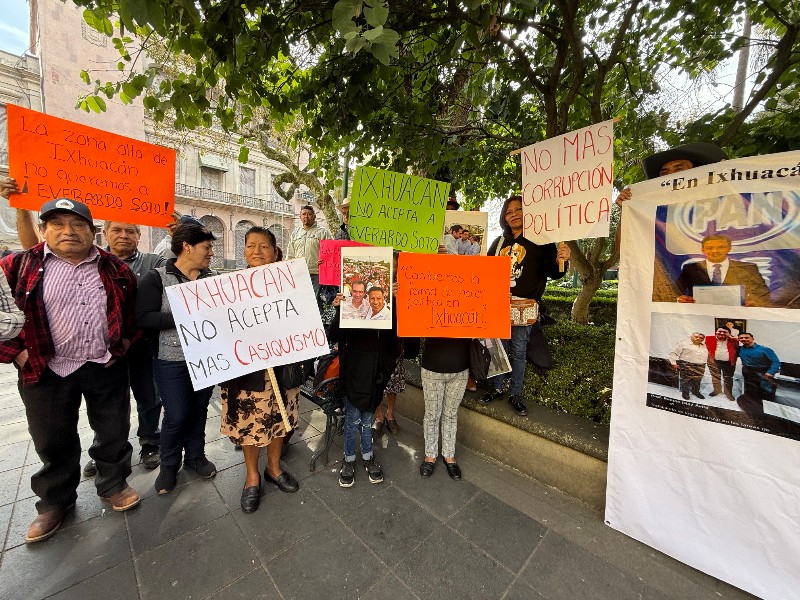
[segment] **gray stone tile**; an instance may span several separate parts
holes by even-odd
[[[384,433],[380,438],[374,440],[375,453],[384,468],[384,475],[389,480],[394,480],[405,476],[412,472],[417,472],[424,455],[422,440],[413,440],[418,443],[409,444],[401,438],[395,437],[388,433]]]
[[[33,600],[59,592],[79,582],[103,572],[130,559],[130,549],[123,517],[115,514],[113,518],[100,518],[81,523],[58,533],[51,540],[28,546],[24,545],[5,551],[0,569],[0,581],[4,582],[0,589],[0,599],[23,598]]]
[[[531,588],[527,584],[517,579],[510,587],[503,599],[504,600],[543,600],[547,598]]]
[[[21,422],[12,423],[0,426],[0,440],[3,440],[5,445],[21,441],[25,441],[30,439],[26,420]]]
[[[19,406],[0,410],[0,426],[19,423],[27,423],[25,409]]]
[[[210,442],[206,442],[205,447],[206,456],[216,467],[218,471],[238,465],[243,465],[244,461],[243,453],[240,451],[236,451],[234,446],[228,438],[223,438]]]
[[[291,444],[285,456],[282,460],[282,468],[287,470],[303,484],[303,480],[314,474],[310,469],[310,462],[314,453],[323,444],[323,436],[319,435],[297,444]],[[332,445],[330,452],[331,457],[339,458],[341,450]],[[317,462],[317,471],[322,467],[322,457]],[[266,461],[263,466],[266,467]]]
[[[392,573],[388,573],[361,596],[362,600],[413,600],[416,598]]]
[[[15,502],[23,470],[22,467],[10,470],[0,472],[0,506]]]
[[[81,582],[49,598],[48,600],[106,600],[111,596],[116,600],[139,600],[137,584],[132,561],[127,561],[119,565]]]
[[[425,539],[438,522],[436,518],[406,496],[398,492],[397,488],[390,486],[381,494],[367,503],[344,514],[342,519],[366,545],[370,547],[390,568],[408,556]]]
[[[4,550],[6,538],[10,523],[14,505],[10,504],[5,506],[0,507],[0,552]]]
[[[363,594],[375,580],[383,576],[385,569],[369,550],[337,520],[273,558],[267,565],[281,594],[286,600],[297,599],[318,598],[350,600]],[[297,565],[310,565],[304,576],[298,576]]]
[[[504,503],[489,495],[481,492],[458,513],[451,518],[448,524],[481,548],[498,561],[516,573],[523,567],[528,558],[544,536],[547,530],[545,526]]]
[[[259,567],[248,573],[210,596],[207,600],[279,600],[280,596],[271,580],[263,568]]]
[[[318,469],[314,476],[303,481],[301,485],[307,486],[330,510],[339,515],[361,506],[386,492],[391,485],[386,482],[379,484],[370,484],[366,474],[361,466],[360,459],[357,459],[354,485],[350,488],[343,488],[338,485],[338,475],[341,464],[341,460],[335,462],[323,469]]]
[[[395,575],[402,581],[420,598],[449,598],[485,600],[500,598],[513,579],[513,575],[472,544],[444,525],[439,525],[425,542],[415,550],[413,554],[394,569]]]
[[[523,581],[548,598],[567,599],[579,598],[586,599],[604,599],[613,598],[621,600],[639,598],[643,585],[639,580],[624,573],[618,568],[559,535],[550,531],[545,537],[535,551],[529,563],[520,576]]]
[[[239,510],[233,513],[234,517],[252,546],[263,560],[268,560],[304,538],[318,531],[335,518],[333,513],[307,489],[302,488],[296,493],[290,494],[277,492],[270,494],[255,513],[245,514]]]
[[[219,589],[234,581],[257,566],[258,562],[232,517],[228,515],[145,553],[135,558],[139,579],[141,599],[146,600],[167,600],[206,597],[210,591]]]
[[[431,478],[422,478],[417,470],[409,473],[394,482],[398,487],[441,519],[448,519],[470,501],[480,489],[464,479],[456,481],[448,477],[442,464],[439,460]]]
[[[26,456],[28,452],[29,441],[20,441],[15,443],[0,446],[0,471],[5,471],[22,467],[25,463]]]
[[[205,481],[198,481],[191,484],[178,487],[167,495],[155,495],[142,502],[136,511],[129,513],[128,522],[134,555],[138,555],[152,548],[168,542],[174,538],[211,522],[226,514],[228,510],[213,485]]]

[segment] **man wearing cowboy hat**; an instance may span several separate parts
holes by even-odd
[[[118,258],[94,245],[95,227],[90,210],[84,203],[61,197],[45,203],[40,210],[40,232],[44,240],[26,251],[3,258],[0,263],[18,306],[25,312],[26,322],[20,336],[0,344],[0,362],[17,364],[20,374],[20,389],[27,416],[29,431],[42,466],[31,478],[31,488],[39,498],[36,506],[38,515],[27,530],[26,543],[46,540],[58,530],[67,511],[74,507],[80,475],[80,441],[77,428],[81,397],[85,397],[87,413],[96,438],[88,452],[97,465],[96,491],[116,511],[123,511],[139,504],[139,495],[126,483],[131,471],[132,445],[127,441],[130,425],[130,398],[128,373],[125,355],[130,344],[138,335],[134,319],[136,279],[132,271]]]
[[[335,235],[335,240],[350,240],[349,229],[349,212],[350,198],[348,197],[343,199],[342,203],[337,207],[341,214],[343,221]]]

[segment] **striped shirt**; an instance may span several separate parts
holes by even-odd
[[[47,366],[56,374],[65,377],[75,372],[87,362],[106,363],[112,358],[108,348],[107,295],[98,271],[99,252],[93,245],[86,259],[75,265],[57,256],[44,244],[44,261],[46,265],[43,276],[43,300],[55,352]]]

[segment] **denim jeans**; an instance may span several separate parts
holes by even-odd
[[[161,465],[165,467],[180,467],[182,449],[186,460],[204,457],[205,431],[209,401],[213,391],[213,386],[196,391],[193,390],[189,372],[185,362],[153,359],[153,367],[157,389],[162,401],[164,411],[160,437],[161,457]]]
[[[373,411],[363,411],[351,404],[345,396],[344,403],[345,416],[344,427],[344,448],[345,460],[349,462],[355,460],[356,456],[356,448],[357,434],[360,434],[360,442],[361,452],[363,460],[369,460],[372,456],[373,452],[372,433],[372,428],[374,413]]]
[[[128,441],[130,425],[130,398],[127,361],[122,357],[110,366],[88,362],[67,377],[60,377],[46,367],[38,383],[23,386],[22,400],[25,406],[29,431],[42,466],[31,478],[31,489],[41,499],[35,504],[39,514],[57,508],[65,508],[76,501],[78,485],[80,481],[80,462],[81,446],[78,432],[79,410],[82,396],[85,400],[88,419],[95,436],[88,453],[97,464],[97,474],[93,481],[99,496],[110,496],[124,489],[131,471],[132,446]]]
[[[509,390],[509,396],[518,396],[521,394],[523,385],[526,365],[526,356],[527,346],[530,336],[532,327],[541,326],[537,324],[529,326],[511,326],[511,340],[502,340],[503,346],[507,353],[512,370],[510,374],[511,380],[511,384]],[[496,391],[501,390],[504,380],[510,375],[508,373],[496,376],[490,379],[491,388]]]

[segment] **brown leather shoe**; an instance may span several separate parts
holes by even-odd
[[[103,497],[103,499],[111,504],[114,511],[120,512],[125,511],[139,504],[140,500],[140,495],[131,487],[129,486],[114,495],[107,497]]]
[[[25,538],[26,543],[34,543],[46,540],[55,534],[61,526],[65,515],[75,505],[73,504],[65,508],[57,508],[38,515],[30,525]]]

